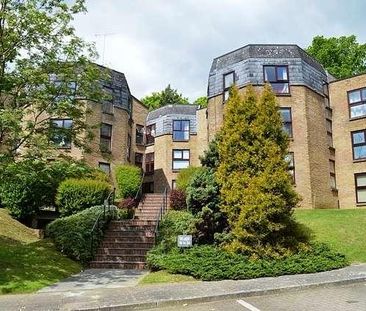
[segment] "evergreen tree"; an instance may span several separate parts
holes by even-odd
[[[220,133],[220,141],[219,148],[220,163],[216,175],[221,188],[221,209],[227,214],[231,230],[231,240],[224,246],[229,250],[246,254],[252,256],[267,257],[280,256],[296,250],[300,246],[299,242],[306,242],[306,237],[299,234],[292,215],[293,209],[299,202],[299,198],[292,186],[287,163],[285,159],[288,152],[288,138],[282,129],[282,121],[275,98],[270,86],[266,84],[259,99],[253,88],[249,86],[244,97],[238,94],[238,89],[234,86],[231,91],[230,98],[226,105],[224,124]]]

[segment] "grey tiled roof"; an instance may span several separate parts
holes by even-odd
[[[313,67],[319,71],[325,74],[325,71],[321,64],[318,62],[297,45],[265,44],[250,44],[228,53],[218,57],[214,59],[210,72],[211,73],[247,59],[252,58],[299,58]]]
[[[172,115],[196,115],[197,105],[181,105],[177,104],[179,105],[168,105],[149,112],[148,116],[147,117],[147,121],[153,120],[163,116]]]

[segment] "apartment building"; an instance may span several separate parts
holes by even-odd
[[[166,189],[174,189],[177,176],[180,170],[189,166],[200,166],[199,158],[222,125],[225,105],[228,98],[229,88],[235,83],[242,93],[248,85],[253,85],[258,92],[268,81],[275,92],[284,124],[284,129],[290,137],[290,146],[287,158],[295,189],[302,197],[301,208],[350,208],[366,206],[366,74],[340,80],[336,80],[326,72],[322,66],[297,45],[248,45],[218,57],[213,60],[208,79],[208,109],[203,109],[194,105],[170,105],[150,111],[136,98],[132,95],[126,79],[123,73],[112,70],[112,80],[103,87],[112,94],[111,101],[102,103],[89,103],[92,113],[88,118],[89,124],[99,124],[94,133],[96,138],[91,142],[93,152],[89,154],[83,153],[70,142],[62,141],[62,150],[77,158],[83,158],[91,165],[98,166],[104,171],[113,175],[114,165],[130,163],[140,167],[144,172],[143,192],[162,192]],[[73,120],[54,120],[60,126],[71,126]]]

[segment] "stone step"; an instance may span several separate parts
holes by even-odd
[[[147,263],[143,262],[134,262],[134,263],[123,261],[118,262],[104,261],[93,261],[91,262],[90,263],[90,268],[103,269],[136,269],[140,270],[145,269]]]
[[[155,221],[157,220],[153,220],[157,218],[155,217],[154,217],[146,215],[135,215],[135,218],[139,220],[150,221]]]
[[[131,237],[122,236],[118,237],[106,237],[102,240],[108,243],[115,242],[120,243],[124,243],[128,242],[132,243],[137,242],[154,242],[154,237],[152,236],[148,237],[144,236],[133,236]]]
[[[148,231],[118,231],[112,230],[114,231],[107,230],[104,236],[105,238],[114,237],[154,237],[155,235],[154,230]]]
[[[146,249],[150,249],[154,246],[154,242],[111,242],[103,241],[101,245],[100,244],[100,248],[122,248],[139,249],[143,248]]]
[[[156,222],[155,220],[151,221],[143,221],[135,219],[131,219],[133,220],[115,221],[111,221],[110,226],[153,226],[157,223]]]
[[[128,262],[132,263],[139,262],[146,262],[145,257],[145,255],[134,255],[130,254],[124,255],[117,255],[103,254],[99,254],[95,257],[94,261],[99,262],[109,261],[116,262]]]
[[[155,231],[155,225],[153,226],[132,226],[121,226],[115,225],[117,226],[109,227],[107,231],[108,232],[124,232],[128,233],[135,232]]]
[[[104,255],[146,255],[150,248],[100,248],[97,250],[97,254]]]

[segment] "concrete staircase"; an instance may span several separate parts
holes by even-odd
[[[133,220],[112,221],[105,233],[103,241],[97,250],[95,260],[89,263],[91,268],[120,269],[144,269],[146,264],[145,256],[150,249],[154,246],[155,240],[155,227],[161,205],[163,204],[164,198],[164,194],[145,194],[135,212],[135,216]]]

